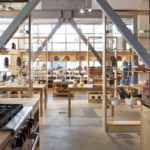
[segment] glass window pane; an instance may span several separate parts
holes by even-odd
[[[65,28],[66,30],[65,25],[63,25],[56,31],[56,35],[58,33],[65,33]]]
[[[93,33],[93,25],[81,25],[80,27],[82,32],[85,33]]]
[[[51,25],[39,25],[39,33],[46,33],[48,35],[51,31]]]
[[[53,51],[65,51],[66,50],[65,47],[65,43],[53,43]]]
[[[70,63],[68,60],[67,65],[67,69],[74,69],[78,66],[76,66],[76,62],[74,62],[70,61]]]
[[[72,25],[66,25],[66,27],[67,33],[71,33],[76,34],[76,31],[70,26]]]
[[[53,62],[53,69],[59,70],[60,69],[66,69],[66,65],[65,62]]]
[[[99,34],[97,33],[102,34],[103,28],[103,26],[101,25],[94,25],[94,33]]]
[[[76,34],[67,34],[67,42],[79,42],[79,36]]]
[[[79,43],[67,43],[67,51],[79,51]]]
[[[103,44],[101,43],[95,43],[94,46],[95,50],[98,51],[102,51],[103,49]]]
[[[53,42],[65,42],[65,35],[63,34],[55,34],[53,37]]]
[[[88,47],[83,43],[81,43],[81,51],[87,51],[88,49]]]

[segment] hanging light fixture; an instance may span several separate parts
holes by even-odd
[[[20,68],[21,66],[21,57],[17,57],[17,68]]]
[[[92,8],[87,6],[89,5],[88,4],[87,0],[86,1],[85,8],[80,9],[80,13],[82,14],[91,13],[92,12]]]
[[[85,14],[85,10],[82,8],[81,10],[80,8],[80,13],[83,14]]]
[[[9,67],[9,61],[8,57],[5,57],[4,60],[4,67],[7,68]]]

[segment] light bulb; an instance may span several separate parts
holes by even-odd
[[[92,12],[92,8],[88,8],[88,12]]]
[[[85,10],[84,9],[80,9],[80,13],[83,14],[85,13]]]

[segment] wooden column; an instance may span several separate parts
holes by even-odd
[[[46,103],[48,103],[48,39],[47,39],[46,52]],[[46,104],[46,106],[45,109],[47,106]]]
[[[29,97],[31,97],[32,99],[33,95],[33,78],[32,69],[33,63],[32,58],[33,44],[32,46],[33,42],[32,43],[33,38],[32,31],[33,31],[32,26],[32,18],[30,14],[29,19]]]
[[[89,47],[90,38],[88,36],[88,41],[87,45],[88,45],[87,58],[88,64],[87,68],[88,80],[88,84],[89,82],[89,73],[90,61],[89,63],[90,60]]]
[[[103,125],[104,131],[107,131],[107,98],[106,87],[107,89],[106,85],[107,87],[106,82],[106,17],[103,13],[103,37],[102,35],[103,43],[103,61],[102,59],[103,63],[102,61],[103,69],[102,69],[103,71]]]

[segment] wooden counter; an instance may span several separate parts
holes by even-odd
[[[45,111],[47,109],[48,95],[48,90],[46,84],[33,84],[33,91],[39,91],[40,93],[40,115],[42,118],[43,114],[43,103],[45,107]],[[29,89],[29,87],[28,86],[18,85],[11,84],[11,85],[4,86],[0,86],[0,90],[1,92],[12,91],[28,91]],[[43,98],[43,94],[44,96],[44,101]]]
[[[39,108],[39,98],[0,98],[0,104],[23,104],[23,106],[31,106],[33,107],[32,111],[34,111],[38,106]],[[9,131],[0,131],[0,150],[4,148],[8,143],[11,139],[11,132]]]

